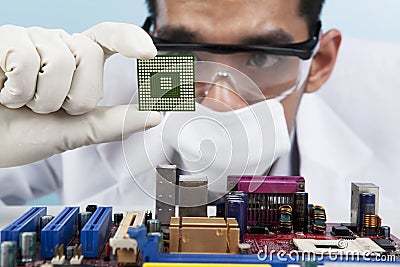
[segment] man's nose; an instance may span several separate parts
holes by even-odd
[[[239,109],[244,107],[248,105],[246,101],[237,93],[233,85],[227,77],[219,77],[211,84],[209,84],[204,97],[201,104],[210,108],[216,111],[224,112]]]

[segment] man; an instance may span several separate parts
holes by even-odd
[[[312,55],[305,82],[288,92],[294,82],[290,80],[278,94],[264,94],[266,99],[279,99],[283,107],[287,128],[287,133],[291,133],[292,150],[278,159],[271,170],[270,174],[300,174],[306,177],[306,188],[312,202],[323,204],[335,215],[329,218],[347,220],[349,203],[349,180],[354,176],[357,181],[370,178],[358,177],[369,172],[365,165],[371,155],[369,150],[364,148],[361,142],[352,143],[352,139],[348,139],[347,148],[357,155],[351,168],[342,169],[342,161],[341,144],[334,144],[338,151],[327,146],[321,149],[315,146],[327,143],[341,133],[341,124],[324,117],[329,111],[319,99],[308,94],[319,90],[328,79],[334,67],[342,36],[336,29],[319,34],[319,16],[323,1],[312,0],[214,1],[176,0],[148,1],[154,27],[149,29],[149,34],[158,39],[175,43],[191,43],[253,46],[251,45],[287,46],[312,40],[315,34],[319,42],[314,47],[316,53]],[[7,181],[9,189],[1,189],[2,199],[4,203],[20,203],[31,197],[62,186],[61,194],[66,203],[88,202],[128,204],[137,207],[151,205],[154,194],[154,168],[157,164],[169,162],[159,150],[164,145],[158,137],[160,132],[157,127],[140,134],[136,134],[123,143],[111,143],[85,147],[56,156],[44,161],[21,167],[2,170],[2,180]],[[65,146],[58,147],[60,137],[51,140],[50,145],[58,148],[45,150],[41,157],[92,143],[110,142],[119,139],[121,130],[106,134],[109,129],[120,127],[122,114],[120,110],[107,116],[100,109],[86,114],[89,122],[80,134],[77,125],[82,125],[81,117],[70,117],[61,111],[38,118],[30,112],[37,122],[43,122],[46,116],[51,116],[51,126],[63,118],[65,124],[57,124],[58,129],[64,129],[66,124],[74,133],[67,131],[62,142]],[[110,106],[127,104],[136,91],[136,82],[133,76],[134,61],[114,55],[108,62],[106,67],[104,104]],[[240,110],[252,103],[242,96],[223,89],[230,86],[221,78],[215,85],[209,88],[200,103],[217,111]],[[131,53],[114,39],[110,41],[113,32],[122,33],[115,26],[101,25],[107,29],[94,28],[85,33],[86,37],[97,43],[106,55],[117,51],[127,56],[149,58],[153,56],[151,49],[142,54]],[[147,114],[131,112],[127,126],[135,125],[124,133],[129,135],[138,130],[153,126],[160,121],[156,114],[152,114],[152,119],[146,124]],[[71,97],[57,103],[65,103],[42,111],[39,107],[39,113],[47,113],[61,107],[71,115],[85,113],[93,107],[98,98],[90,102],[89,108],[78,109],[70,107]],[[128,28],[131,37],[138,37],[136,51],[151,45],[141,33]],[[232,57],[210,52],[214,56],[206,60],[228,65]],[[267,84],[268,79],[285,76],[285,68],[274,76],[267,76],[255,83],[259,86]],[[325,155],[323,149],[333,152],[329,157],[317,159],[321,155]],[[78,45],[64,37],[71,50]],[[320,142],[322,133],[327,133],[326,142]],[[264,62],[262,58],[251,58],[252,62]],[[27,106],[34,111],[39,105],[33,104]],[[341,199],[335,199],[326,192],[332,192]],[[109,127],[114,118],[118,118],[117,122]],[[27,160],[36,159],[37,152]],[[29,34],[37,37],[40,41],[40,34]],[[150,160],[141,160],[144,154]],[[318,131],[325,127],[329,132]],[[29,129],[25,128],[24,134],[29,134]],[[74,135],[73,142],[67,139]],[[352,134],[345,131],[348,138]],[[332,126],[337,132],[330,131]],[[100,121],[93,121],[93,117]]]

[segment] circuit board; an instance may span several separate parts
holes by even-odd
[[[250,253],[253,254],[258,254],[260,250],[275,251],[285,251],[287,254],[297,249],[296,245],[293,243],[293,239],[306,239],[329,240],[340,240],[344,237],[338,237],[331,234],[332,227],[341,225],[337,224],[327,223],[327,230],[325,234],[301,233],[279,234],[280,233],[262,234],[244,234],[245,243],[251,244]],[[386,250],[389,255],[395,255],[396,257],[400,256],[400,239],[392,234],[388,240],[393,244],[395,248]],[[375,240],[380,237],[375,236],[373,237],[368,237],[372,240]],[[356,236],[352,237],[346,237],[355,240]]]
[[[162,223],[157,217],[164,214],[153,215],[150,211],[139,211],[129,210],[124,213],[113,213],[113,208],[93,205],[88,205],[84,211],[79,207],[66,207],[56,216],[48,215],[46,207],[33,207],[1,230],[0,267],[74,266],[158,266],[162,263],[172,266],[183,264],[187,266],[201,266],[196,264],[243,264],[247,266],[254,264],[277,267],[300,263],[303,258],[292,258],[293,255],[311,254],[315,256],[310,262],[321,265],[339,261],[337,255],[351,255],[351,261],[346,257],[345,262],[367,262],[380,260],[381,264],[400,262],[400,239],[392,234],[389,226],[382,226],[380,217],[374,214],[375,206],[371,204],[375,194],[369,193],[360,193],[359,210],[364,223],[326,223],[325,209],[321,206],[305,205],[307,194],[300,190],[304,190],[304,179],[300,177],[268,177],[263,188],[254,194],[241,191],[231,191],[222,200],[223,205],[216,205],[217,214],[210,217],[170,217],[169,224]],[[270,187],[280,183],[285,187]],[[244,182],[242,190],[246,190]]]

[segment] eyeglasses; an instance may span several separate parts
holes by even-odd
[[[275,45],[271,46],[263,45],[241,45],[197,43],[182,42],[178,43],[153,36],[151,37],[160,54],[191,54],[195,55],[196,61],[196,96],[207,93],[207,86],[217,83],[219,77],[227,77],[231,76],[230,83],[234,88],[230,89],[236,91],[240,96],[250,104],[258,102],[265,99],[277,98],[280,100],[299,89],[306,79],[308,75],[312,59],[318,50],[321,22],[317,22],[316,29],[312,37],[304,42],[284,45]],[[147,18],[142,28],[148,32],[154,23],[151,18]],[[249,82],[244,83],[244,80],[250,80],[256,85],[257,89],[253,88],[249,90]],[[247,78],[247,79],[237,77],[238,73]],[[235,71],[235,75],[231,74]]]

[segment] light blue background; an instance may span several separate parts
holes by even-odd
[[[141,25],[145,18],[147,12],[143,0],[42,0],[1,0],[1,6],[0,24],[14,24],[24,26],[39,26],[51,28],[62,28],[71,33],[82,31],[97,23],[104,21],[117,21],[137,24]],[[322,17],[324,29],[328,29],[334,27],[340,29],[345,35],[349,36],[372,39],[400,42],[400,36],[399,32],[400,20],[399,12],[400,8],[400,0],[327,0]]]
[[[141,25],[146,17],[147,11],[143,0],[45,0],[0,0],[1,6],[0,24],[13,24],[27,27],[32,26],[39,26],[49,28],[61,28],[70,33],[82,31],[102,21],[113,21],[131,23]],[[400,20],[399,12],[400,8],[400,0],[327,0],[322,16],[324,30],[335,28],[339,29],[346,36],[394,42],[400,42],[400,36],[399,32]],[[26,204],[32,205],[43,204],[60,204],[60,200],[53,194]]]

